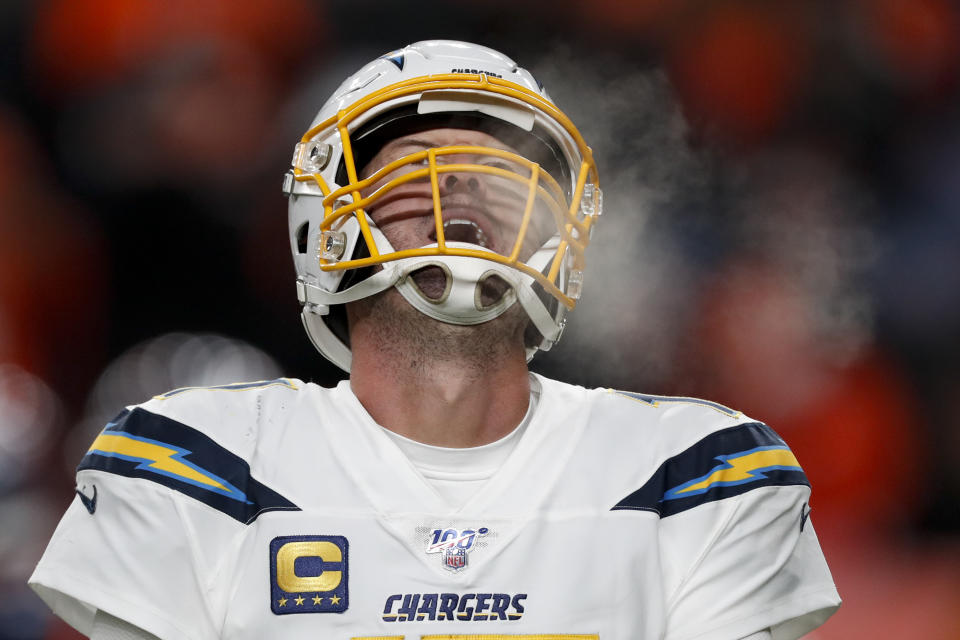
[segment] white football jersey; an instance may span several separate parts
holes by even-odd
[[[796,638],[823,622],[840,602],[808,515],[809,485],[795,457],[772,429],[715,403],[581,388],[538,377],[543,393],[523,435],[500,469],[463,505],[451,508],[364,410],[345,382],[332,390],[290,379],[173,391],[122,412],[95,440],[78,468],[77,493],[30,581],[55,612],[83,633],[89,633],[96,610],[103,610],[166,640],[248,639],[327,640],[570,640],[737,639],[769,627],[774,638]]]

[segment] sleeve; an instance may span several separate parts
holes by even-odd
[[[663,581],[667,621],[666,640],[735,640],[769,629],[773,640],[794,640],[823,623],[841,603],[809,517],[810,486],[801,466],[784,441],[765,424],[749,422],[713,431],[664,461],[643,486],[622,500],[614,509],[635,509],[656,512],[659,516],[660,567]]]
[[[702,505],[664,521],[661,535],[666,556],[673,573],[672,588],[667,595],[668,639],[727,640],[743,637],[769,627],[773,640],[793,640],[821,625],[839,606],[840,600],[809,517],[807,487],[762,487],[736,497]]]
[[[178,496],[168,489],[141,479],[114,477],[102,471],[85,470],[77,473],[78,491],[87,497],[84,501],[78,494],[59,524],[29,583],[54,612],[84,635],[91,635],[95,613],[100,609],[166,640],[181,639],[197,640],[217,637],[211,604],[207,600],[209,579],[207,562],[197,562],[198,550]]]
[[[76,497],[59,524],[29,583],[58,616],[89,637],[97,611],[103,611],[164,640],[204,640],[218,637],[229,591],[220,584],[227,559],[243,539],[246,528],[262,511],[297,508],[250,476],[248,462],[224,448],[204,433],[169,418],[138,407],[120,414],[95,440],[78,467]]]
[[[92,631],[90,635],[90,640],[158,640],[156,637],[126,622],[108,614],[102,611],[98,611],[94,618]],[[756,640],[752,638],[747,640]]]

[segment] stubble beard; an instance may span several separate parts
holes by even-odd
[[[499,367],[505,359],[524,355],[524,333],[530,320],[517,302],[495,319],[476,325],[456,325],[440,321],[428,316],[409,304],[394,287],[386,291],[351,304],[349,310],[352,328],[362,326],[363,335],[372,341],[385,367],[392,366],[400,373],[423,375],[436,371],[441,364],[444,369],[456,362],[459,370],[478,377]]]

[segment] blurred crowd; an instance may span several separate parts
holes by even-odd
[[[813,483],[813,518],[846,605],[814,638],[960,638],[960,193],[960,8],[951,0],[557,0],[390,3],[369,0],[4,0],[0,5],[0,639],[63,640],[79,637],[49,614],[24,583],[73,492],[73,469],[100,428],[122,408],[173,387],[288,376],[330,385],[344,375],[314,352],[300,327],[280,184],[294,144],[330,90],[367,60],[418,39],[442,37],[475,41],[500,49],[534,72],[595,148],[605,193],[605,213],[595,233],[583,300],[559,346],[534,360],[533,369],[571,383],[711,398],[773,425],[790,443]]]

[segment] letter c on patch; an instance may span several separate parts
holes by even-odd
[[[276,576],[278,588],[291,593],[314,592],[331,592],[340,585],[343,577],[343,571],[335,569],[327,569],[326,565],[331,564],[342,567],[343,553],[339,546],[329,541],[299,541],[284,543],[276,552]],[[316,558],[323,563],[324,568],[318,575],[298,576],[295,570],[296,561],[301,558]]]

